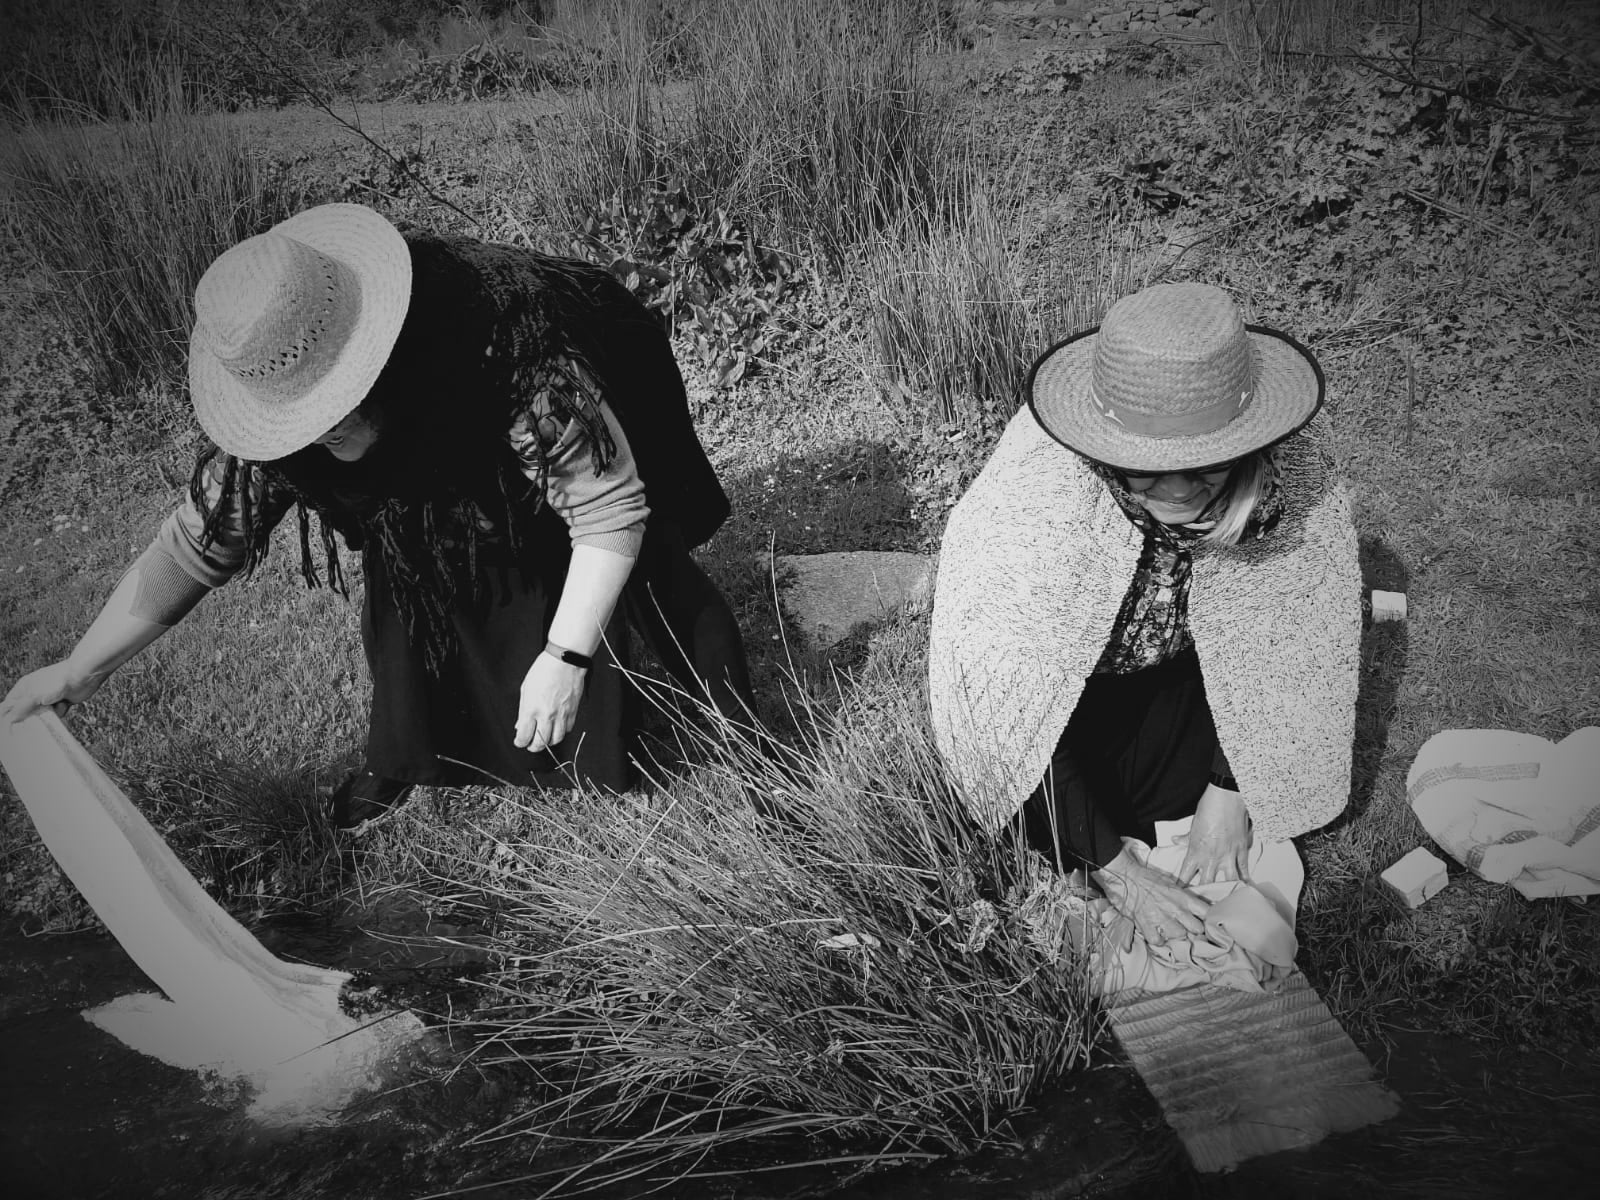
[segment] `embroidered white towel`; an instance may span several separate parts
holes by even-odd
[[[1536,735],[1502,730],[1449,730],[1432,736],[1419,751],[1407,778],[1407,796],[1423,827],[1444,850],[1486,880],[1509,884],[1529,898],[1600,893],[1600,726],[1580,728],[1557,744]]]

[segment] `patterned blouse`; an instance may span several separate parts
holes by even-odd
[[[1126,674],[1159,664],[1187,650],[1194,644],[1186,621],[1193,547],[1215,524],[1215,517],[1208,514],[1193,523],[1173,527],[1156,520],[1124,485],[1114,470],[1092,462],[1091,469],[1101,478],[1130,521],[1144,533],[1144,544],[1136,574],[1116,619],[1113,630],[1094,673]],[[1280,451],[1276,446],[1264,456],[1267,470],[1262,494],[1246,528],[1245,539],[1262,537],[1275,525],[1282,510]]]

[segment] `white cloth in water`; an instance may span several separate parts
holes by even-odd
[[[1103,998],[1121,1000],[1131,995],[1169,992],[1205,983],[1247,992],[1275,991],[1292,972],[1298,945],[1293,926],[1305,870],[1293,843],[1256,841],[1248,852],[1248,880],[1196,885],[1189,889],[1211,902],[1202,933],[1157,944],[1148,942],[1134,929],[1130,948],[1122,948],[1129,926],[1105,899],[1079,900],[1080,918],[1066,922],[1075,950],[1086,959],[1090,989]],[[1133,838],[1123,842],[1148,864],[1176,874],[1183,862],[1190,819],[1156,824],[1157,845],[1152,848]]]
[[[1407,796],[1423,827],[1441,848],[1487,881],[1510,884],[1528,898],[1600,893],[1600,726],[1580,728],[1557,744],[1536,735],[1502,730],[1449,730],[1431,737],[1418,752],[1407,778]]]

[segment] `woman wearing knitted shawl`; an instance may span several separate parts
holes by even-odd
[[[665,335],[629,292],[598,267],[501,245],[399,232],[377,213],[355,204],[313,208],[221,254],[197,286],[189,387],[198,420],[216,446],[200,457],[187,500],[129,570],[68,659],[22,678],[0,706],[0,720],[88,699],[108,675],[184,616],[208,591],[260,562],[279,519],[296,510],[303,577],[343,587],[335,534],[363,556],[362,633],[374,687],[366,767],[334,795],[334,823],[351,827],[388,809],[411,785],[503,780],[626,787],[633,704],[618,662],[624,612],[682,685],[742,721],[752,713],[743,644],[729,606],[688,554],[726,519],[729,504],[692,428],[682,381]]]
[[[1331,479],[1317,415],[1325,393],[1321,371],[1309,353],[1282,333],[1243,324],[1228,296],[1211,286],[1155,286],[1118,302],[1100,327],[1058,344],[1041,357],[1029,378],[1029,405],[1014,418],[980,476],[952,513],[942,544],[931,633],[930,692],[936,740],[976,818],[993,832],[1014,823],[1061,868],[1084,865],[1119,914],[1153,945],[1201,933],[1207,903],[1188,887],[1244,877],[1251,839],[1285,840],[1325,824],[1343,809],[1348,793],[1362,611],[1356,541],[1346,489]],[[1153,844],[1154,822],[1193,817],[1186,855],[1176,876],[1147,866],[1132,839]]]

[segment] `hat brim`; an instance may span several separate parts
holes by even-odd
[[[1160,437],[1135,433],[1104,417],[1090,398],[1096,328],[1079,333],[1049,348],[1032,366],[1026,385],[1029,407],[1043,429],[1062,445],[1093,460],[1132,473],[1187,471],[1225,463],[1282,441],[1304,427],[1315,415],[1325,400],[1325,381],[1319,365],[1307,349],[1283,332],[1256,325],[1246,325],[1254,357],[1254,383],[1251,404],[1228,424],[1207,433]]]
[[[408,246],[399,231],[375,210],[356,204],[332,204],[315,207],[279,223],[271,232],[297,239],[345,265],[356,278],[361,310],[335,362],[305,394],[289,401],[265,405],[210,351],[198,326],[191,334],[188,370],[190,395],[198,422],[217,446],[230,455],[252,461],[272,461],[303,449],[340,422],[361,403],[377,379],[392,352],[410,304],[412,265]]]

